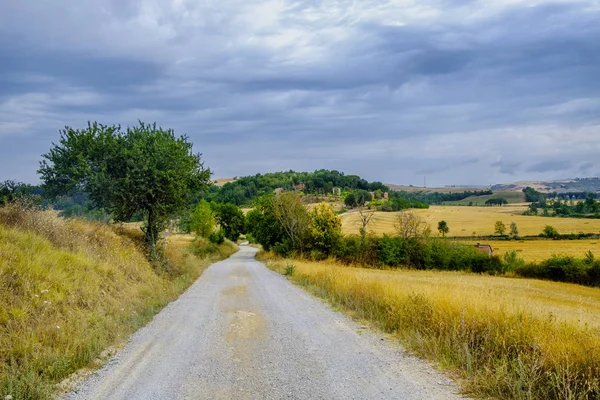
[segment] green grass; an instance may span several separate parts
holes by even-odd
[[[481,206],[485,206],[485,202],[490,199],[495,198],[505,198],[509,204],[521,203],[525,202],[525,198],[524,193],[520,192],[508,191],[502,191],[498,192],[495,192],[491,195],[477,196],[473,196],[457,201],[451,201],[442,203],[445,205],[457,205],[468,206],[471,201],[474,205]]]
[[[231,243],[224,244],[221,251],[205,259],[198,258],[190,248],[192,238],[174,236],[165,249],[166,258],[159,263],[149,263],[138,241],[140,230],[114,229],[107,225],[76,220],[66,221],[50,214],[8,207],[0,209],[0,400],[9,395],[14,399],[51,399],[58,392],[57,384],[81,367],[94,367],[98,357],[107,347],[118,345],[188,287],[212,262],[233,252],[235,248]]]

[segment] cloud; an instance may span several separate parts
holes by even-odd
[[[558,1],[524,0],[479,2],[467,1],[356,1],[322,2],[275,0],[250,2],[93,0],[82,3],[33,1],[0,3],[0,162],[0,179],[14,177],[35,182],[36,159],[57,139],[57,132],[63,125],[82,126],[89,120],[128,125],[142,118],[187,134],[218,176],[244,175],[275,170],[333,168],[388,182],[419,183],[425,173],[432,184],[470,183],[487,185],[509,179],[549,179],[582,173],[579,160],[591,160],[600,149],[600,27],[597,23],[600,9],[594,1]],[[549,164],[551,159],[563,160],[561,165]]]
[[[529,172],[542,172],[540,173],[551,171],[564,171],[570,169],[573,163],[569,161],[542,161],[531,166],[526,170]]]

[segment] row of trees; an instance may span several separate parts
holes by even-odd
[[[553,200],[547,200],[545,199],[541,202],[535,202],[530,204],[528,210],[524,213],[527,215],[539,215],[540,213],[545,216],[579,217],[582,218],[600,218],[600,201],[596,201],[596,193],[588,193],[584,200],[576,201],[572,199],[569,200],[565,199],[557,198]]]

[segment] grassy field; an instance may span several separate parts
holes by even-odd
[[[404,345],[418,354],[433,361],[459,378],[465,391],[476,396],[509,399],[584,399],[600,397],[600,289],[551,282],[450,272],[418,271],[390,271],[345,267],[335,263],[294,261],[294,270],[290,278],[295,283],[306,287],[359,320],[372,322],[379,328],[398,337]],[[284,274],[286,263],[263,255],[272,269]]]
[[[525,202],[525,196],[523,192],[517,191],[504,191],[502,192],[495,192],[491,195],[477,196],[473,196],[457,201],[445,202],[444,205],[458,205],[467,206],[471,203],[476,206],[484,206],[486,201],[490,199],[497,198],[502,198],[506,199],[509,204],[514,204],[521,203]]]
[[[549,240],[534,240],[520,241],[514,240],[506,241],[500,240],[498,241],[485,241],[485,244],[490,244],[494,250],[494,254],[501,256],[505,253],[513,250],[517,252],[519,257],[529,262],[538,262],[549,258],[554,255],[563,255],[583,258],[589,250],[596,255],[600,255],[600,240],[563,240],[559,241]],[[467,244],[474,245],[480,241],[461,241]]]
[[[176,298],[214,261],[235,251],[234,244],[223,245],[219,252],[205,259],[198,258],[191,249],[192,237],[174,235],[164,249],[166,257],[162,262],[149,263],[138,242],[141,232],[137,229],[117,229],[110,226],[76,220],[65,221],[49,213],[26,211],[8,207],[0,210],[0,399],[10,395],[14,399],[50,399],[59,390],[55,385],[80,368],[97,366],[99,356],[107,347],[119,344],[130,334],[150,320],[161,308]]]
[[[448,236],[482,236],[493,235],[495,222],[499,220],[504,222],[508,229],[512,221],[517,223],[520,235],[537,235],[542,232],[545,225],[553,225],[561,234],[582,232],[589,233],[600,233],[600,220],[568,218],[558,218],[535,216],[527,216],[521,215],[527,206],[521,204],[516,204],[500,207],[474,207],[452,206],[432,206],[428,209],[411,210],[424,218],[435,232],[438,221],[445,220],[448,224],[450,231]],[[397,213],[377,212],[369,229],[376,234],[394,233],[394,220]],[[360,216],[355,213],[342,214],[343,232],[347,234],[357,234],[359,228],[358,221]]]

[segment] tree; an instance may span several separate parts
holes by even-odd
[[[359,189],[360,190],[355,190],[347,194],[347,195],[344,201],[346,206],[351,208],[358,207],[362,207],[368,202],[372,200],[372,196],[369,192],[365,190]]]
[[[431,229],[425,220],[416,214],[410,211],[402,211],[397,214],[394,226],[399,236],[406,239],[411,238],[416,238],[418,239],[426,237],[430,235]]]
[[[41,196],[34,193],[36,188],[30,185],[12,180],[7,180],[0,183],[0,207],[4,206],[10,203],[17,202],[17,201],[23,205],[40,205],[41,201]]]
[[[492,198],[485,201],[485,205],[492,206],[496,205],[500,206],[508,204],[508,201],[504,198]]]
[[[146,242],[154,249],[161,230],[165,228],[169,217],[180,212],[188,205],[190,196],[207,187],[211,172],[201,163],[201,155],[192,153],[192,145],[186,136],[176,137],[173,130],[160,128],[153,124],[146,124],[140,121],[138,126],[128,127],[123,133],[120,126],[108,126],[89,122],[87,128],[78,130],[68,127],[61,131],[59,143],[53,145],[49,152],[43,155],[39,170],[47,195],[54,196],[82,191],[87,193],[96,206],[107,209],[115,221],[129,221],[132,216],[139,212],[144,214],[146,221],[144,228]]]
[[[519,235],[518,227],[517,226],[516,222],[512,222],[510,225],[510,233],[513,238],[517,238]]]
[[[504,236],[505,232],[506,232],[506,228],[505,224],[501,221],[496,221],[495,224],[495,233],[500,236]]]
[[[542,232],[542,236],[544,236],[548,238],[556,239],[560,237],[560,235],[558,231],[552,226],[548,225],[546,225],[543,230]]]
[[[367,234],[367,229],[373,218],[376,210],[374,208],[368,207],[363,205],[359,207],[358,214],[359,212],[359,220],[357,221],[359,225],[359,232],[362,238],[365,238]]]
[[[309,223],[310,218],[308,213],[301,201],[301,197],[298,193],[290,192],[284,192],[272,198],[273,204],[273,209],[275,217],[283,229],[293,249],[303,249],[305,236]]]
[[[355,193],[353,192],[349,192],[346,196],[344,200],[344,204],[348,207],[351,208],[355,207],[357,203]]]
[[[449,232],[449,228],[447,222],[443,220],[438,222],[438,228],[437,228],[441,235],[445,237],[445,235]]]
[[[331,252],[339,242],[342,236],[341,226],[342,226],[340,218],[334,214],[333,209],[329,204],[321,203],[312,209],[310,213],[309,235],[310,241],[310,247],[323,253],[324,254],[330,254]]]
[[[245,224],[246,220],[243,213],[236,205],[229,203],[213,203],[212,206],[214,213],[215,219],[224,231],[225,235],[228,239],[235,242],[245,230]]]
[[[215,217],[209,203],[205,200],[201,200],[196,206],[190,218],[190,228],[192,232],[201,237],[208,238],[213,231],[215,223]]]
[[[287,236],[276,218],[273,203],[274,194],[268,194],[258,198],[255,202],[254,207],[246,216],[246,230],[250,233],[257,243],[261,244],[264,250],[269,251],[275,245],[284,241]]]

